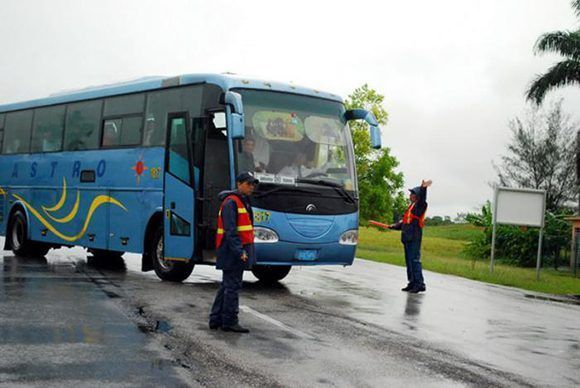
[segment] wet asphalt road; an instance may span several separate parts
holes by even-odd
[[[84,250],[76,248],[51,251],[45,259],[20,259],[5,251],[0,261],[3,272],[0,280],[0,383],[9,386],[233,386],[576,386],[580,385],[580,306],[533,298],[527,292],[484,284],[444,275],[426,273],[428,289],[426,294],[412,295],[401,292],[404,276],[402,268],[359,260],[351,267],[295,268],[280,285],[267,287],[260,284],[248,273],[242,290],[240,320],[253,331],[248,335],[210,331],[207,327],[207,313],[218,286],[220,272],[210,267],[196,267],[191,277],[183,284],[160,282],[153,273],[141,273],[138,255],[125,255],[123,262],[107,264],[88,262]]]

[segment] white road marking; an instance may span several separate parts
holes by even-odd
[[[251,314],[282,329],[298,337],[306,339],[314,340],[315,337],[303,332],[293,328],[277,320],[255,310],[245,305],[241,305],[240,308],[243,311]]]

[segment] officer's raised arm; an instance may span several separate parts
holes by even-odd
[[[422,180],[422,183],[421,183],[419,192],[415,195],[417,195],[417,201],[418,203],[422,203],[426,202],[427,196],[427,188],[431,186],[432,184],[432,180]]]

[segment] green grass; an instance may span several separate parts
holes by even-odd
[[[566,272],[558,272],[552,269],[542,269],[540,281],[536,280],[535,269],[522,268],[501,264],[495,264],[494,275],[489,273],[489,261],[474,261],[466,257],[463,253],[463,248],[471,236],[475,233],[480,233],[476,227],[465,225],[447,225],[449,226],[426,227],[422,247],[422,263],[424,269],[435,272],[454,275],[485,282],[515,287],[535,291],[554,294],[567,294],[580,295],[580,277],[575,278]],[[405,266],[404,256],[399,232],[391,231],[380,231],[374,228],[361,227],[359,231],[359,245],[357,251],[357,257],[369,260]]]

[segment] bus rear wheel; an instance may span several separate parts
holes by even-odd
[[[278,266],[262,265],[258,265],[253,267],[252,272],[256,278],[260,281],[266,283],[275,283],[281,280],[287,276],[291,269],[291,266]]]
[[[21,210],[17,210],[13,215],[10,222],[10,231],[8,235],[13,252],[16,256],[23,257],[28,257],[35,256],[42,257],[46,255],[50,248],[47,244],[31,241],[28,235],[28,228],[26,216],[24,214]]]
[[[192,260],[186,262],[182,262],[173,260],[166,260],[164,256],[164,246],[163,227],[158,227],[154,234],[151,248],[154,270],[159,278],[166,281],[181,282],[189,277],[193,270],[194,264]]]

